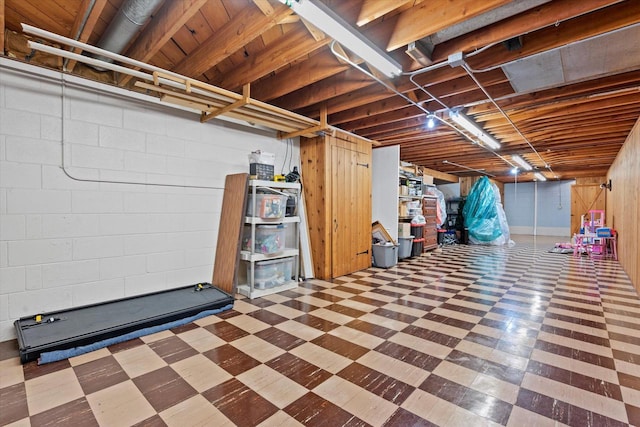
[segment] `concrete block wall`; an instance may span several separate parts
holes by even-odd
[[[211,280],[225,175],[248,171],[248,154],[255,149],[276,153],[276,172],[299,163],[299,145],[278,140],[274,132],[225,121],[201,124],[196,113],[163,105],[153,98],[68,76],[63,86],[59,73],[0,58],[0,341],[15,338],[13,321],[20,317],[197,283]],[[61,168],[63,144],[66,172]]]

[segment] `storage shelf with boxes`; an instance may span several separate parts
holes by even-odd
[[[300,221],[295,208],[299,202],[300,190],[300,183],[277,182],[261,180],[250,180],[247,198],[247,207],[242,242],[241,259],[246,267],[240,270],[240,283],[237,287],[237,292],[250,298],[254,298],[297,287],[299,271],[299,227]],[[290,199],[294,200],[294,209],[291,209]]]

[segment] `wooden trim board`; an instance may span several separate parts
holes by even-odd
[[[212,280],[212,284],[222,290],[234,295],[237,282],[237,274],[240,258],[242,231],[245,216],[249,174],[245,173],[226,175],[224,193],[219,225],[215,259]]]

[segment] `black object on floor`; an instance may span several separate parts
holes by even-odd
[[[141,329],[163,324],[193,316],[204,311],[219,309],[233,303],[234,299],[231,295],[206,282],[195,285],[126,298],[59,311],[46,313],[18,319],[14,323],[17,335],[20,356],[22,363],[37,360],[41,353],[74,348],[119,336]]]

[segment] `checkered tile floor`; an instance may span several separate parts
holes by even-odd
[[[15,342],[2,343],[0,367],[0,425],[119,425],[308,426],[490,426],[607,426],[640,425],[640,300],[618,263],[548,253],[551,243],[522,242],[513,247],[446,246],[442,252],[407,260],[388,270],[372,268],[331,281],[311,280],[297,289],[255,300],[237,299],[234,309],[188,325],[41,367],[33,363],[22,366],[15,354]]]

